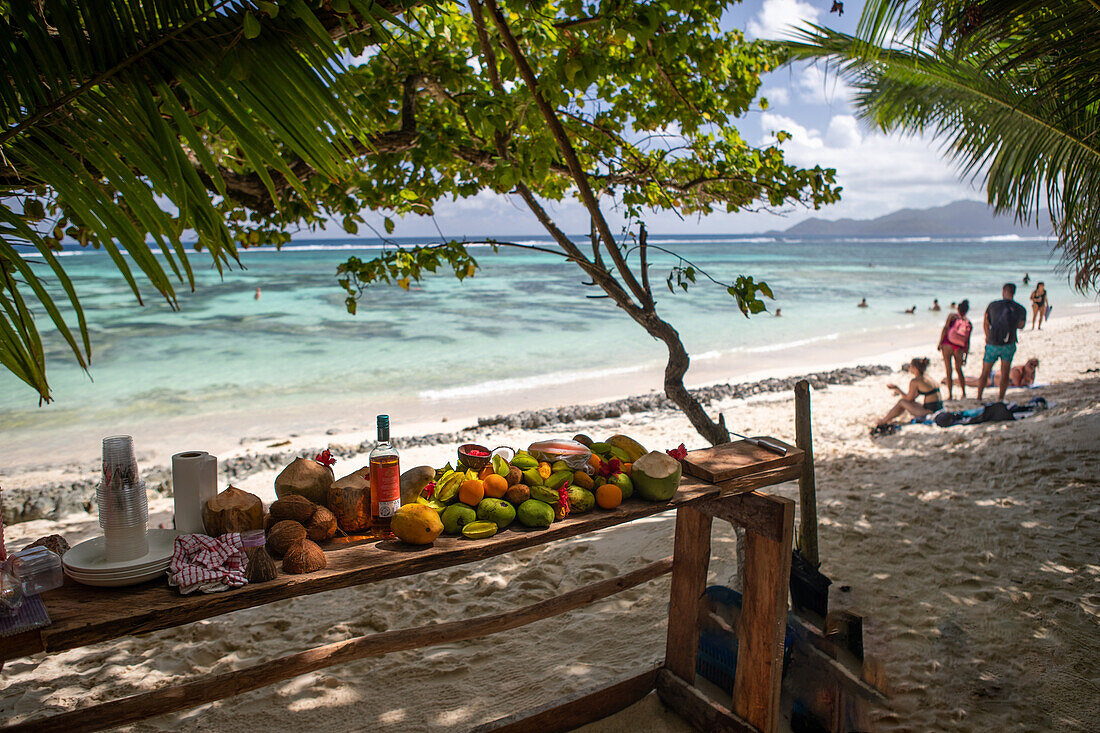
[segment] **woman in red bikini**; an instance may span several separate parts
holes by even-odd
[[[962,398],[966,399],[965,388],[966,384],[964,378],[962,368],[970,349],[970,336],[972,329],[972,323],[966,318],[969,308],[969,300],[962,300],[957,307],[957,311],[948,315],[939,340],[939,349],[943,356],[946,370],[946,377],[945,382],[948,388],[948,400],[953,399],[952,361],[962,394]]]

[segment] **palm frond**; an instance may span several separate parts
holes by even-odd
[[[39,301],[84,367],[92,352],[77,294],[50,251],[61,235],[37,229],[17,204],[43,200],[86,240],[106,249],[140,303],[145,282],[175,308],[175,282],[195,286],[181,235],[192,230],[220,272],[237,259],[237,242],[218,206],[226,172],[257,171],[277,207],[280,203],[278,182],[308,198],[294,167],[302,165],[333,181],[347,174],[368,113],[360,107],[343,63],[344,51],[332,38],[360,25],[372,29],[378,22],[371,13],[392,21],[403,6],[360,0],[342,14],[301,0],[283,0],[277,4],[253,0],[115,0],[107,4],[82,0],[11,0],[0,11],[0,43],[8,60],[0,86],[0,266],[22,278],[0,284],[5,324],[0,361],[48,399],[41,344],[23,294]],[[75,339],[41,278],[55,278],[75,315],[80,340]],[[51,269],[36,276],[15,247],[19,244],[33,246]]]
[[[821,60],[835,68],[855,90],[856,111],[865,120],[887,131],[929,132],[942,142],[945,154],[957,163],[963,176],[985,179],[988,201],[996,210],[1011,212],[1022,222],[1034,221],[1044,208],[1049,209],[1064,267],[1081,290],[1100,286],[1100,12],[1083,3],[961,2],[909,2],[878,0],[868,3],[856,36],[807,24],[788,47],[793,59]]]

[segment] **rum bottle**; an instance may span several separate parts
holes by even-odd
[[[377,444],[369,454],[370,480],[371,532],[377,536],[391,536],[390,527],[391,518],[400,506],[400,473],[398,452],[390,443],[389,415],[378,415],[377,420]]]

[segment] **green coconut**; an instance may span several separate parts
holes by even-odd
[[[651,451],[633,463],[631,477],[637,496],[650,501],[668,501],[676,492],[680,483],[682,472],[680,462],[663,452]]]

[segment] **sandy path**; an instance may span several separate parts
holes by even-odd
[[[1100,678],[1099,587],[1100,378],[1080,373],[1100,366],[1100,317],[1084,316],[1054,322],[1040,334],[1026,334],[1019,354],[1041,356],[1040,379],[1053,385],[1039,390],[1010,392],[1009,399],[1042,394],[1055,406],[1022,422],[941,429],[913,426],[874,442],[866,436],[867,425],[889,406],[886,376],[813,394],[823,569],[834,581],[833,602],[865,615],[868,652],[882,659],[894,688],[893,707],[875,716],[883,730],[1091,729]],[[431,574],[273,604],[179,628],[5,666],[0,694],[0,717],[15,720],[39,711],[166,685],[206,671],[222,672],[280,654],[365,633],[469,617],[521,605],[657,560],[671,552],[671,515]],[[482,640],[351,663],[135,727],[139,730],[243,730],[261,723],[275,731],[304,726],[341,730],[433,730],[465,727],[643,670],[663,656],[667,577],[570,614]],[[774,395],[720,406],[731,425],[780,436],[793,435],[792,399]],[[597,436],[623,428],[653,448],[669,447],[692,434],[680,416],[640,416],[581,427]],[[675,727],[649,699],[598,727],[606,731]],[[730,582],[734,565],[732,532],[716,522],[711,582]],[[50,522],[34,522],[9,528],[9,546],[50,530]],[[91,531],[86,517],[69,520],[66,534]],[[496,434],[492,441],[523,443],[535,434]],[[446,461],[447,453],[423,448]],[[793,497],[793,484],[778,490]]]

